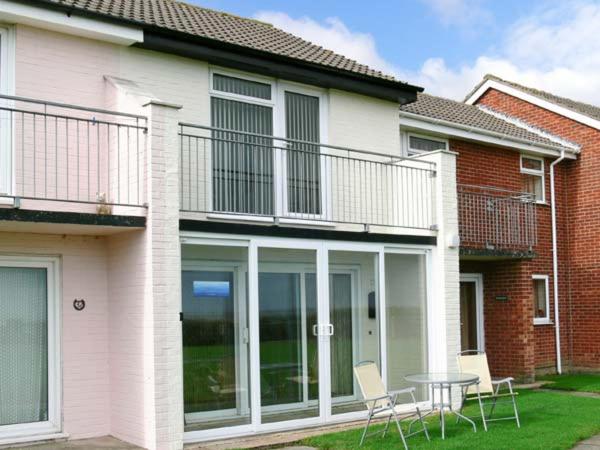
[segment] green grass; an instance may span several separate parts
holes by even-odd
[[[473,432],[471,427],[464,421],[456,425],[453,415],[447,419],[446,440],[441,439],[438,416],[428,418],[431,442],[427,442],[422,434],[409,438],[408,442],[411,449],[551,449],[570,449],[579,441],[600,433],[600,399],[571,396],[565,393],[522,391],[518,398],[518,404],[522,427],[518,429],[514,421],[501,421],[490,424],[489,431],[485,433],[480,419],[476,420],[477,432]],[[362,429],[346,431],[313,437],[303,440],[298,444],[316,447],[323,450],[357,449]],[[384,439],[379,435],[368,437],[362,449],[368,450],[383,449],[403,449],[397,429],[392,429]],[[477,408],[472,405],[465,409],[469,417],[477,416]],[[498,411],[498,416],[504,415],[510,412],[509,405],[503,404]]]
[[[551,383],[544,385],[544,388],[560,390],[586,392],[600,393],[600,374],[568,374],[564,375],[551,375],[540,377],[537,379],[552,381]]]

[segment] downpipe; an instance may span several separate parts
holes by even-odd
[[[559,163],[565,159],[565,153],[563,149],[558,158],[550,164],[551,205],[552,239],[553,274],[554,313],[555,331],[556,357],[556,369],[558,374],[562,374],[562,360],[561,355],[560,332],[559,309],[558,268],[557,241],[557,222],[556,217],[555,184],[554,167]]]

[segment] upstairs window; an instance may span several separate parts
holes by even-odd
[[[408,135],[408,155],[410,156],[424,153],[439,150],[447,150],[447,142],[443,140],[434,139],[432,138],[413,135]]]
[[[252,97],[265,100],[271,100],[271,84],[250,80],[214,73],[213,76],[213,90],[247,97]]]
[[[537,203],[545,203],[544,174],[544,160],[541,158],[537,158],[521,156],[521,161],[522,191],[533,195]]]
[[[534,320],[534,324],[546,324],[550,323],[549,310],[549,300],[548,277],[547,275],[533,275],[533,294]]]

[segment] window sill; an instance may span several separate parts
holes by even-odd
[[[534,326],[543,325],[554,325],[553,321],[552,321],[549,319],[540,319],[538,320],[534,319]]]

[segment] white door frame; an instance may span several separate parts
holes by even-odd
[[[329,251],[335,250],[353,252],[366,252],[374,255],[374,271],[378,279],[375,288],[377,295],[377,313],[380,321],[379,328],[379,343],[382,377],[387,382],[386,320],[385,309],[385,253],[421,254],[426,256],[427,279],[435,278],[431,262],[433,246],[425,245],[374,243],[364,243],[348,241],[329,241],[310,239],[267,237],[198,232],[181,232],[181,241],[187,244],[248,246],[248,315],[250,340],[249,353],[250,374],[260,374],[259,305],[258,291],[259,271],[258,249],[266,248],[314,250],[316,267],[318,324],[325,329],[330,325],[329,306]],[[319,380],[319,416],[271,423],[261,423],[260,376],[250,376],[251,403],[251,424],[190,432],[184,432],[184,442],[188,443],[260,433],[295,429],[329,423],[338,423],[366,417],[366,410],[332,415],[332,404],[330,384],[330,337],[324,333],[318,338]],[[431,335],[432,328],[428,320],[428,352],[430,361],[441,349],[433,346]],[[431,310],[432,295],[430,283],[428,283],[427,302],[428,310]],[[404,410],[404,404],[399,407]]]
[[[61,360],[61,348],[60,329],[61,325],[60,278],[59,258],[55,257],[31,256],[0,256],[0,267],[46,268],[47,278],[47,298],[48,354],[48,421],[0,426],[0,444],[14,442],[15,438],[54,434],[60,432],[62,427]]]
[[[484,305],[483,282],[483,275],[480,273],[460,273],[460,282],[470,282],[475,283],[476,301],[477,334],[478,348],[476,350],[485,351],[485,339],[484,316]]]

